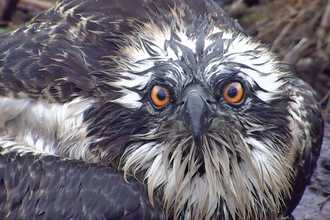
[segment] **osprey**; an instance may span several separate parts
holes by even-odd
[[[22,27],[0,36],[0,219],[249,219],[272,219],[288,216],[298,203],[315,168],[322,140],[323,124],[320,107],[313,89],[294,75],[292,70],[265,45],[246,35],[237,22],[228,17],[218,5],[211,0],[63,0]]]

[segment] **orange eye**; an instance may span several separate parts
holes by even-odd
[[[169,92],[166,88],[159,86],[154,86],[151,92],[151,98],[153,102],[156,106],[161,107],[165,105],[169,102],[170,98]]]
[[[223,91],[223,95],[226,100],[232,103],[237,103],[241,101],[244,93],[242,84],[238,82],[232,82],[225,86]]]

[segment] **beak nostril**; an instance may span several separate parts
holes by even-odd
[[[182,101],[178,103],[178,107],[179,106],[185,105],[183,104],[186,102]]]
[[[216,100],[211,98],[212,99],[206,99],[206,102],[211,105],[213,105],[217,103],[217,101]]]

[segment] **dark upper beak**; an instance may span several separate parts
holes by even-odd
[[[186,89],[184,97],[183,96],[182,100],[184,104],[181,108],[180,117],[184,124],[186,128],[190,130],[192,133],[194,140],[196,146],[201,146],[203,132],[204,133],[210,126],[213,118],[211,110],[207,101],[207,95],[201,86],[195,86]]]

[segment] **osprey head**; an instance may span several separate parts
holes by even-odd
[[[263,45],[242,33],[235,22],[225,16],[217,21],[207,16],[194,17],[188,9],[178,7],[167,13],[151,17],[156,19],[138,23],[130,35],[122,36],[117,56],[112,58],[118,65],[110,71],[117,76],[106,82],[120,94],[109,102],[119,106],[113,116],[122,119],[109,125],[119,129],[122,133],[127,128],[125,143],[113,144],[117,141],[107,141],[108,145],[113,145],[108,152],[118,152],[119,166],[127,174],[133,174],[147,184],[150,201],[155,196],[165,205],[167,216],[199,219],[222,215],[226,219],[238,217],[242,219],[274,217],[280,208],[281,202],[290,190],[291,164],[294,156],[286,157],[300,146],[291,147],[295,133],[291,133],[292,121],[290,114],[291,97],[285,77],[291,73],[281,68],[277,58]],[[121,142],[124,136],[118,136]]]

